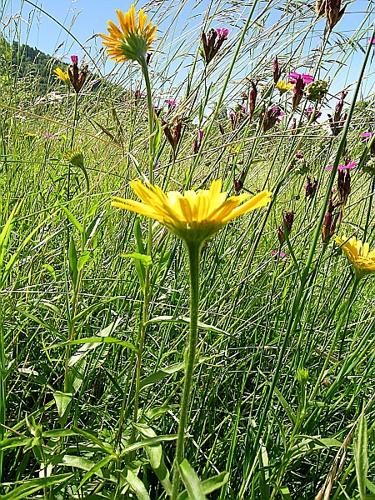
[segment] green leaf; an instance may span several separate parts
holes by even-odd
[[[166,377],[184,369],[184,363],[182,362],[180,363],[176,363],[171,365],[167,367],[162,368],[150,375],[141,380],[141,384],[140,385],[141,389],[142,389],[159,381]],[[201,364],[210,358],[203,357],[198,360],[197,364]]]
[[[206,498],[202,484],[194,470],[185,458],[179,465],[182,480],[184,483],[187,490],[189,496],[191,500],[206,500]]]
[[[96,463],[86,458],[72,455],[64,455],[59,463],[61,465],[68,467],[77,468],[86,471],[90,471],[95,467]],[[94,473],[99,477],[115,483],[117,482],[117,478],[113,475],[106,476],[105,477],[100,468]],[[110,459],[113,456],[109,455]]]
[[[90,258],[91,254],[90,251],[86,250],[82,252],[78,260],[77,266],[77,270],[80,271],[84,268],[85,264],[87,263]]]
[[[227,483],[229,478],[229,473],[223,472],[215,476],[201,482],[202,489],[205,495],[207,495],[219,489]],[[186,490],[179,495],[177,500],[189,500],[189,496]]]
[[[69,220],[73,225],[79,232],[82,236],[84,233],[84,228],[83,226],[69,210],[64,206],[60,207],[62,208]]]
[[[163,486],[167,494],[171,497],[172,490],[172,486],[170,480],[170,474],[165,464],[164,458],[163,449],[160,443],[156,443],[156,444],[145,446],[145,450],[149,459],[151,467],[154,471],[159,480]],[[149,438],[153,438],[157,436],[154,430],[149,426],[145,424],[139,424],[135,426],[139,431],[143,437]]]
[[[33,438],[24,437],[18,436],[20,437],[16,437],[4,439],[0,441],[0,450],[2,450],[20,447],[24,447],[29,448],[32,444]]]
[[[104,467],[110,462],[116,459],[116,457],[110,455],[105,457],[100,461],[95,464],[95,462],[93,465],[86,473],[82,479],[78,487],[78,489],[82,488],[83,485],[94,475],[99,475],[100,472],[100,477],[103,477],[103,474],[101,470]]]
[[[177,436],[178,435],[169,434],[167,435],[160,435],[153,438],[148,438],[140,442],[134,443],[122,449],[120,457],[121,456],[122,457],[128,454],[141,448],[145,448],[147,446],[152,446],[165,441],[171,441],[176,440]]]
[[[137,217],[135,221],[134,228],[134,233],[136,241],[137,252],[140,254],[145,254],[146,250],[143,241],[141,226],[139,218]]]
[[[132,258],[141,261],[144,266],[147,267],[151,266],[153,264],[152,259],[150,255],[142,254],[134,252],[134,253],[121,254],[122,257],[127,258]]]
[[[142,389],[157,382],[161,380],[167,376],[175,373],[179,371],[184,369],[184,364],[183,362],[181,363],[177,363],[161,369],[150,375],[141,380],[140,387]]]
[[[190,324],[190,318],[182,316],[177,317],[173,316],[160,316],[150,319],[146,324],[161,323],[179,323]],[[223,334],[229,337],[229,333],[214,326],[198,321],[198,327],[203,330],[211,331],[218,334]]]
[[[360,498],[361,500],[365,500],[366,496],[366,483],[369,464],[368,457],[368,445],[367,422],[364,414],[362,413],[359,420],[357,428],[356,437],[354,444],[354,457],[356,473],[357,480]]]
[[[145,487],[143,483],[138,477],[132,470],[128,469],[124,475],[123,476],[125,480],[129,485],[135,494],[138,500],[151,500]],[[124,489],[120,492],[122,493],[125,492]]]
[[[59,391],[55,391],[53,394],[56,404],[59,417],[63,419],[66,414],[69,410],[73,395],[72,393],[66,393]]]
[[[77,253],[73,237],[71,237],[69,242],[68,251],[69,273],[71,278],[74,285],[76,285],[77,281],[77,275],[78,271],[77,264],[78,260],[77,259]]]
[[[71,428],[76,434],[80,435],[85,438],[89,441],[98,446],[104,451],[110,455],[114,455],[114,451],[112,447],[112,446],[107,443],[102,441],[93,433],[83,429],[75,427]]]
[[[33,493],[40,490],[60,483],[65,482],[74,475],[70,473],[65,474],[61,474],[56,476],[52,476],[45,478],[41,478],[24,481],[22,485],[14,489],[7,494],[0,497],[3,500],[22,500],[28,497]]]

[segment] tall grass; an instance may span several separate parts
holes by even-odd
[[[150,129],[145,81],[139,65],[128,63],[105,70],[105,54],[99,42],[80,43],[79,54],[90,65],[91,75],[77,98],[77,114],[72,89],[56,81],[51,70],[46,95],[35,95],[36,75],[19,76],[24,55],[21,45],[14,58],[4,43],[0,56],[0,455],[0,498],[167,498],[175,452],[183,377],[185,340],[189,329],[189,267],[182,244],[162,226],[111,208],[111,196],[133,197],[128,185],[133,178],[153,177],[153,182],[167,190],[205,189],[213,178],[222,178],[226,189],[234,194],[233,181],[243,180],[242,190],[254,193],[265,188],[274,193],[270,206],[229,224],[205,244],[201,254],[198,348],[181,476],[186,489],[178,498],[262,499],[371,498],[374,494],[374,402],[375,352],[374,275],[358,280],[332,239],[323,244],[321,232],[332,187],[337,185],[337,167],[347,157],[360,163],[351,173],[351,192],[336,232],[365,239],[374,249],[374,159],[359,133],[374,129],[374,47],[368,44],[373,34],[374,1],[353,1],[333,31],[326,30],[325,18],[317,18],[312,5],[290,0],[185,2],[151,2],[145,7],[159,25],[158,40],[148,68],[154,103],[170,126],[176,116],[183,120],[181,139],[173,152],[157,119]],[[291,108],[292,93],[280,94],[272,81],[272,60],[277,54],[284,79],[290,71],[300,71],[331,82],[317,121],[308,120],[305,111],[310,104],[304,97],[294,113]],[[6,41],[27,41],[27,35],[47,23],[56,23],[56,39],[62,24],[48,13],[48,1],[41,8],[29,1],[21,3],[21,12],[10,2],[1,2],[1,20]],[[221,26],[229,27],[231,33],[216,58],[205,68],[199,50],[201,32]],[[258,95],[253,119],[241,114],[233,128],[228,115],[249,91],[249,79],[257,83]],[[348,116],[338,136],[330,134],[328,122],[343,89],[348,89],[343,110]],[[276,103],[286,112],[280,124],[263,132],[261,114]],[[294,225],[281,246],[277,236],[285,211],[294,212]],[[75,27],[62,23],[64,44],[57,55],[70,55]],[[319,182],[315,197],[305,198],[306,176]],[[192,151],[198,129],[205,130],[199,151]],[[163,100],[175,97],[178,106],[169,112]]]

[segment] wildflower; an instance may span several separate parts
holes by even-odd
[[[302,80],[302,82],[304,85],[304,86],[314,82],[314,77],[311,75],[307,74],[303,74],[296,72],[292,72],[288,75],[289,81],[290,83],[295,84],[296,84],[298,80]]]
[[[137,105],[146,97],[144,93],[139,89],[136,89],[134,93],[134,99],[135,105]]]
[[[309,176],[307,177],[307,181],[304,187],[305,189],[305,197],[308,199],[312,200],[314,197],[316,193],[318,186],[318,180],[315,178],[314,178],[313,182]]]
[[[151,218],[158,221],[187,243],[193,243],[200,244],[219,230],[229,222],[239,216],[268,204],[271,199],[271,193],[267,191],[261,192],[249,199],[248,193],[228,197],[226,192],[221,192],[222,180],[216,180],[212,182],[209,190],[187,191],[183,194],[175,191],[165,193],[159,187],[139,181],[131,181],[130,186],[143,202],[138,202],[130,199],[114,198],[112,205],[118,208],[131,211]]]
[[[297,122],[296,118],[293,118],[291,123],[291,127],[290,128],[291,132],[293,135],[297,133]]]
[[[151,47],[156,35],[157,26],[153,26],[151,22],[147,22],[147,16],[142,9],[139,10],[137,23],[135,7],[133,3],[126,14],[120,10],[116,11],[119,27],[112,21],[108,21],[108,35],[100,34],[104,41],[103,43],[107,48],[108,55],[117,62],[123,62],[129,60],[137,61],[142,65],[147,64],[146,60],[147,52]]]
[[[345,101],[345,99],[348,93],[347,91],[342,91],[339,99],[336,105],[333,117],[328,113],[329,124],[332,134],[332,135],[336,136],[340,133],[344,126],[348,114],[342,114],[343,108]]]
[[[177,101],[174,99],[166,99],[165,102],[168,106],[168,111],[171,111],[176,108],[177,104]]]
[[[338,218],[338,214],[334,216],[335,205],[333,204],[332,193],[328,203],[327,211],[325,215],[323,220],[322,231],[322,239],[323,243],[327,243],[335,232]]]
[[[65,71],[59,67],[57,67],[54,71],[55,74],[58,79],[66,83],[68,83],[70,82],[70,78],[68,72],[69,71]]]
[[[56,139],[56,134],[49,132],[48,133],[47,131],[42,133],[42,137],[47,140],[52,140]]]
[[[328,89],[328,82],[324,80],[316,80],[306,85],[304,92],[305,96],[311,101],[320,102],[326,94]]]
[[[342,164],[338,165],[337,170],[340,171],[345,170],[349,170],[353,169],[358,166],[358,162],[354,161],[349,161],[351,160],[347,159],[344,164]],[[325,167],[326,172],[327,171],[332,171],[333,167],[332,165],[329,165]]]
[[[255,83],[251,80],[250,82],[251,88],[249,92],[248,102],[249,108],[249,119],[251,120],[252,117],[255,110],[257,95],[258,93],[257,88]]]
[[[313,122],[317,120],[321,115],[322,114],[319,110],[318,112],[315,107],[311,106],[307,106],[305,110],[305,113],[309,121]]]
[[[293,84],[284,80],[281,80],[276,83],[276,87],[280,92],[280,94],[284,94],[284,93],[293,89]]]
[[[271,255],[272,257],[276,257],[277,260],[282,259],[282,260],[286,258],[287,256],[287,254],[285,252],[274,249],[274,250],[271,251]]]
[[[375,250],[370,251],[369,244],[356,239],[355,237],[349,238],[336,236],[335,241],[340,247],[353,267],[357,278],[360,278],[367,274],[375,272]]]
[[[290,232],[291,232],[294,220],[294,212],[284,212],[281,226],[279,226],[277,233],[280,245],[282,245],[286,240],[289,236]]]
[[[262,114],[262,122],[263,130],[264,134],[266,132],[275,126],[282,118],[285,114],[278,105],[274,105]]]
[[[230,120],[233,131],[235,129],[238,121],[238,117],[237,113],[233,110],[230,110],[228,115]]]
[[[168,141],[172,147],[173,151],[175,151],[181,137],[182,126],[183,124],[182,119],[178,117],[176,117],[173,122],[172,127],[170,127],[163,119],[162,122],[164,133]]]
[[[211,29],[207,35],[203,32],[201,36],[202,40],[202,47],[203,45],[202,55],[205,61],[206,65],[208,65],[219,51],[224,42],[227,38],[229,34],[229,30],[225,28],[219,28],[215,29]]]
[[[298,150],[295,155],[295,156],[298,160],[302,160],[304,159],[304,155],[302,151],[300,150]]]
[[[373,135],[374,134],[370,131],[365,131],[360,134],[361,139],[362,137],[362,142],[368,142],[371,138]]]
[[[193,148],[194,154],[197,154],[201,146],[203,138],[204,132],[202,129],[199,129],[197,133],[197,136],[195,140],[194,141]]]
[[[79,71],[78,64],[78,56],[72,54],[71,58],[72,64],[69,66],[68,71],[69,79],[76,93],[79,93],[85,82],[87,76],[88,70],[88,66],[84,65]]]
[[[343,170],[338,172],[337,185],[337,205],[339,209],[339,215],[338,219],[339,225],[344,217],[344,210],[351,191],[351,178],[349,170]]]
[[[318,17],[324,15],[325,11],[325,0],[316,0],[315,7],[315,11]]]
[[[272,66],[273,78],[275,84],[277,84],[280,78],[281,74],[281,70],[279,66],[278,59],[279,58],[275,57],[272,62]]]
[[[346,8],[346,4],[341,10],[341,0],[325,0],[325,14],[327,19],[327,23],[330,30],[332,30],[339,21],[343,15]]]
[[[234,179],[234,189],[237,196],[243,188],[245,179],[246,177],[246,172],[244,169],[241,173],[240,177],[238,179]]]
[[[306,385],[308,381],[309,377],[309,372],[307,369],[303,368],[299,368],[296,373],[295,378],[298,383],[302,386]]]

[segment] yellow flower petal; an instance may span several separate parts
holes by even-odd
[[[141,8],[138,14],[138,23],[136,13],[135,6],[133,3],[128,12],[125,13],[120,10],[116,10],[117,18],[119,26],[109,19],[108,24],[108,35],[100,34],[99,36],[104,40],[103,44],[108,47],[107,52],[109,56],[117,61],[136,60],[140,62],[145,59],[146,51],[150,49],[155,37],[157,27],[150,22],[147,23],[147,16]]]
[[[243,214],[266,205],[271,199],[271,192],[265,191],[249,199],[249,194],[227,197],[227,193],[221,192],[222,184],[220,180],[213,181],[209,189],[196,192],[191,190],[181,193],[174,191],[164,193],[159,187],[136,180],[130,183],[131,187],[141,200],[141,202],[119,198],[114,198],[112,205],[119,208],[147,216],[160,222],[185,241],[201,243],[225,225],[229,221]]]
[[[340,237],[336,235],[335,240],[353,267],[355,272],[358,277],[362,277],[363,275],[375,272],[375,250],[370,251],[369,244],[356,239],[355,237],[348,238],[344,236]]]

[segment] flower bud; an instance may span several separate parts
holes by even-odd
[[[318,186],[318,181],[315,177],[313,181],[312,181],[310,177],[307,177],[307,181],[305,185],[305,197],[308,199],[312,200],[314,197],[316,193]]]
[[[291,232],[294,220],[294,212],[284,212],[283,217],[282,224],[278,229],[277,233],[280,245],[282,245],[289,236],[290,232]]]
[[[82,88],[85,82],[88,72],[88,65],[83,65],[79,71],[78,64],[78,56],[72,54],[71,59],[72,63],[68,69],[68,73],[70,81],[76,93],[78,94]]]
[[[345,12],[346,6],[344,6],[341,10],[341,0],[325,0],[325,12],[329,29],[332,30],[334,27],[339,21]]]
[[[327,243],[333,235],[335,233],[338,215],[334,216],[335,205],[333,204],[332,193],[328,203],[327,211],[325,215],[323,220],[322,231],[322,242]]]
[[[273,80],[276,85],[277,83],[280,78],[281,74],[281,70],[279,66],[278,58],[276,57],[275,57],[272,62]]]
[[[220,28],[216,29],[211,29],[206,36],[204,31],[201,36],[202,42],[202,49],[201,53],[207,66],[219,51],[224,42],[227,38],[229,34],[229,30],[225,28]]]

